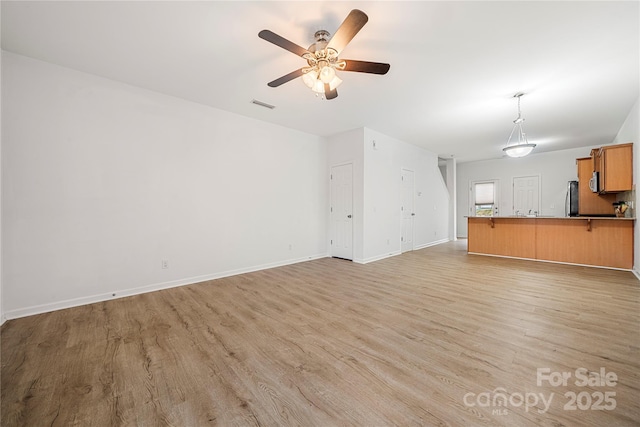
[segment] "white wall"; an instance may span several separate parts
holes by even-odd
[[[634,156],[633,178],[634,188],[637,183],[637,178],[639,173],[640,161],[640,97],[632,108],[623,125],[611,144],[618,144],[631,142],[635,143],[633,148]],[[634,270],[640,278],[640,227],[636,221],[634,229]],[[637,219],[638,206],[634,206],[634,211]],[[635,203],[639,202],[636,197]]]
[[[640,134],[640,97],[630,111],[625,121],[611,144],[621,144],[631,142],[635,144],[639,142]],[[636,175],[634,175],[634,184],[636,181]],[[636,155],[639,150],[635,150]]]
[[[3,53],[2,217],[3,295],[5,315],[10,318],[94,301],[207,279],[326,255],[328,188],[327,149],[322,138],[8,53]],[[161,269],[161,260],[169,260],[169,269]]]
[[[2,245],[4,314],[12,318],[324,256],[329,254],[329,172],[332,165],[350,162],[354,164],[354,262],[368,262],[400,252],[400,170],[407,167],[416,173],[416,202],[415,249],[448,240],[448,195],[434,154],[364,127],[325,139],[17,55],[2,52],[4,124],[2,146]],[[162,260],[167,260],[170,268],[162,269]],[[376,139],[377,151],[369,144]]]
[[[2,248],[2,244],[0,243],[0,325],[4,323],[5,319],[4,310],[4,304],[2,294],[3,287]],[[0,132],[0,186],[1,188],[2,172],[2,132]],[[0,242],[2,241],[2,194],[0,190]],[[0,102],[0,129],[2,129],[2,103]],[[2,79],[2,55],[0,55],[0,82]],[[2,89],[0,84],[0,100],[2,99]]]
[[[361,128],[330,137],[328,153],[329,166],[352,163],[354,174],[354,211],[353,215],[354,237],[354,262],[367,263],[400,253],[401,219],[400,212],[401,168],[413,170],[415,178],[416,205],[415,232],[415,249],[417,249],[448,240],[448,193],[437,165],[437,156],[431,152],[403,142],[367,128]]]
[[[435,243],[448,240],[448,206],[449,202],[448,193],[438,166],[438,159],[436,154],[385,135],[365,127],[364,140],[365,174],[364,197],[364,262],[368,262],[401,252],[401,169],[408,169],[414,172],[415,191],[414,196],[415,209],[414,230],[414,249],[420,249]]]
[[[464,216],[469,215],[469,193],[470,183],[474,181],[500,179],[500,196],[499,209],[500,215],[513,215],[512,184],[514,177],[540,175],[540,194],[541,200],[540,215],[564,216],[565,200],[568,180],[577,180],[576,158],[588,157],[592,147],[581,148],[534,154],[521,158],[509,158],[463,163],[457,164],[457,228],[459,237],[467,237],[467,220]]]

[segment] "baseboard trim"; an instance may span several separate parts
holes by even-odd
[[[360,264],[365,264],[400,255],[404,252],[398,251],[394,251],[389,253],[385,254],[364,259],[354,259],[352,262]],[[448,238],[443,239],[415,246],[413,250],[418,250],[445,243],[449,242],[451,240]]]
[[[402,253],[399,251],[396,251],[386,254],[363,259],[354,260],[355,263],[362,264],[366,264],[377,261],[395,256],[399,255]]]
[[[6,311],[3,316],[2,321],[24,317],[90,304],[111,300],[182,286],[248,273],[304,262],[316,259],[325,258],[330,254],[324,253],[301,258],[288,260],[239,269],[232,270],[170,281],[110,292],[60,301],[46,304],[38,305]]]
[[[447,238],[443,239],[435,241],[420,245],[417,246],[413,249],[416,250],[423,249],[429,247],[434,246],[445,243],[446,243],[452,240],[450,238]]]

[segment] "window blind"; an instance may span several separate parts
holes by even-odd
[[[494,183],[479,183],[475,185],[475,204],[478,205],[494,204]]]

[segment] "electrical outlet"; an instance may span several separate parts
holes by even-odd
[[[161,263],[161,268],[163,269],[167,269],[169,268],[168,261],[169,260],[162,260]]]

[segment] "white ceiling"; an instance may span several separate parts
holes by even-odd
[[[579,2],[387,1],[364,2],[186,1],[143,2],[47,1],[2,1],[2,49],[317,135],[327,136],[363,126],[428,149],[444,157],[455,156],[460,162],[500,157],[518,111],[514,93],[523,91],[522,111],[529,140],[538,144],[537,152],[610,143],[640,94],[640,2]],[[304,47],[312,44],[315,30],[325,29],[333,33],[352,8],[362,9],[370,20],[343,52],[340,57],[390,63],[392,67],[386,76],[341,72],[342,82],[337,100],[321,101],[298,79],[277,88],[269,88],[266,83],[305,65],[304,60],[257,37],[259,31],[266,28]],[[250,103],[253,98],[277,106],[272,111]]]

